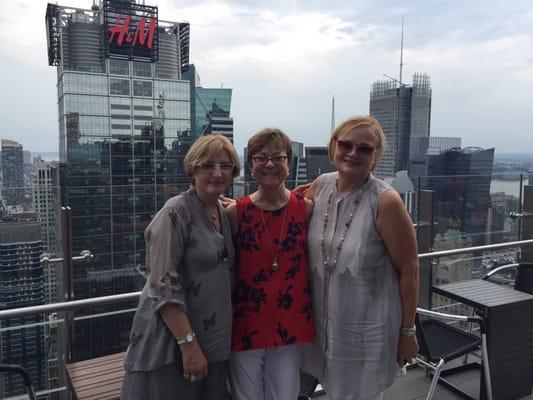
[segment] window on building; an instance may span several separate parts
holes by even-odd
[[[122,75],[129,76],[129,61],[127,60],[110,59],[109,62],[110,70],[110,74],[118,75]]]
[[[134,80],[133,83],[133,90],[134,96],[151,97],[152,97],[152,82],[148,81]]]
[[[125,79],[122,79],[110,78],[110,94],[115,95],[124,95],[128,96],[130,95],[130,91],[129,80]]]
[[[139,77],[152,77],[152,66],[150,63],[142,62],[133,62],[133,75]]]

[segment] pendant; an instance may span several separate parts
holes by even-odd
[[[272,268],[271,266],[272,271],[277,271],[279,267],[277,261],[274,261],[272,264]]]

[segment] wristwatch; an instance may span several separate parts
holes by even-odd
[[[191,343],[193,342],[196,336],[194,332],[192,331],[186,334],[181,338],[176,339],[177,344],[180,345]]]
[[[416,326],[414,326],[410,328],[401,328],[400,333],[402,334],[400,335],[411,337],[416,336]]]

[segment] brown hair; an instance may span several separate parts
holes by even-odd
[[[252,163],[252,157],[259,152],[266,146],[271,144],[275,147],[286,152],[286,154],[290,165],[292,154],[291,139],[281,130],[277,128],[265,128],[253,135],[249,140],[247,146],[247,161],[250,166]]]
[[[240,174],[240,165],[237,153],[231,142],[224,135],[218,135],[213,134],[199,137],[192,145],[188,151],[184,159],[184,168],[190,179],[193,176],[196,168],[202,165],[209,160],[214,158],[223,151],[227,152],[234,166],[232,173],[233,178]]]
[[[372,167],[372,171],[376,168],[387,144],[385,135],[378,121],[374,118],[370,116],[354,116],[347,119],[337,126],[332,133],[328,146],[328,153],[329,159],[333,164],[333,156],[337,139],[344,134],[349,132],[353,129],[362,126],[367,126],[372,134],[374,135],[376,142],[375,161]]]

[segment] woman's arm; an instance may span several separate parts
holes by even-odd
[[[418,252],[415,231],[410,217],[399,195],[392,189],[383,194],[378,204],[377,227],[394,266],[399,273],[400,277],[399,283],[403,314],[402,319],[402,329],[411,329],[415,326],[416,308],[418,303],[419,283],[419,275]],[[401,367],[413,358],[419,349],[415,336],[406,336],[401,331],[398,347],[398,362]]]
[[[189,233],[187,227],[187,223],[182,217],[177,209],[167,208],[158,213],[147,229],[145,234],[147,241],[148,263],[149,270],[148,283],[148,296],[155,301],[155,312],[159,313],[164,322],[176,340],[183,338],[193,330],[187,316],[187,308],[184,290],[181,284],[180,277],[182,270],[182,259],[187,245]],[[207,375],[207,361],[197,341],[193,340],[192,342],[180,345],[184,373],[187,377],[192,374],[201,379]]]
[[[307,199],[314,201],[314,197],[315,195],[316,189],[318,186],[318,178],[312,182],[302,185],[297,186],[293,191],[300,193]]]
[[[199,380],[204,378],[208,372],[208,363],[196,339],[191,342],[179,345],[183,364],[184,378],[193,375]],[[176,339],[184,338],[189,333],[193,331],[186,313],[182,311],[175,306],[171,305],[165,305],[160,310],[160,314],[163,320]]]

